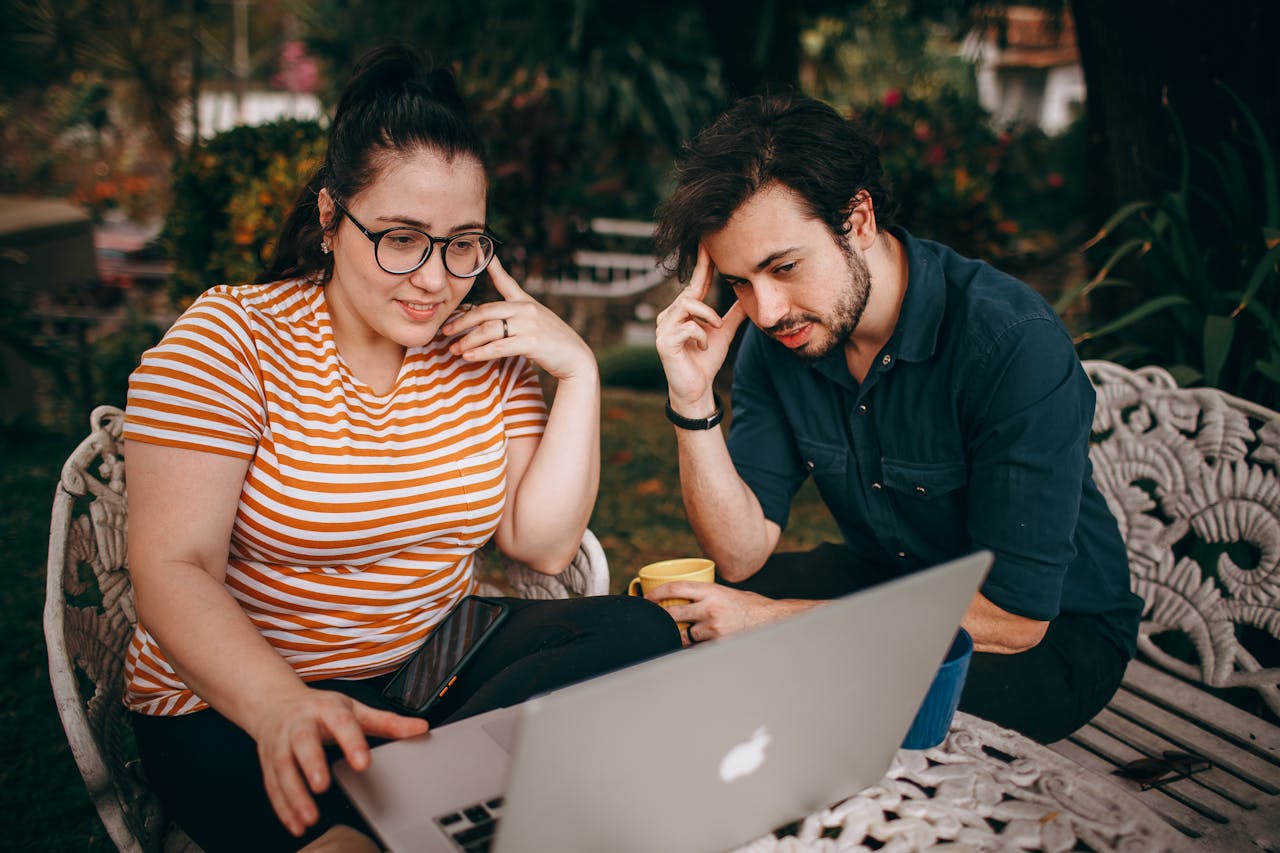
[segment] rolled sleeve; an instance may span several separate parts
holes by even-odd
[[[1029,618],[1048,621],[1059,614],[1064,577],[1077,552],[1074,545],[1095,397],[1066,333],[1048,318],[1032,318],[1019,322],[1001,335],[968,373],[971,379],[966,418],[971,422],[969,451],[972,462],[968,526],[974,547],[991,549],[997,557],[983,588],[984,595],[1002,609]]]

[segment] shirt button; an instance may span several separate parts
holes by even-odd
[[[906,552],[899,551],[897,555],[900,558],[906,558]]]
[[[859,404],[857,407],[857,412],[860,414],[867,414],[868,407],[864,404]]]
[[[925,487],[918,485],[915,488],[915,492],[921,495],[926,495],[927,491]]]
[[[882,489],[882,484],[878,482],[874,482],[870,485],[872,489],[878,491]]]
[[[809,470],[813,470],[815,466],[813,460],[806,460],[805,464]]]
[[[882,365],[887,366],[891,363],[892,359],[892,355],[886,354],[882,358]]]

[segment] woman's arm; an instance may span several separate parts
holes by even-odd
[[[336,693],[310,689],[258,631],[224,585],[231,533],[249,460],[130,441],[126,443],[130,566],[139,617],[185,684],[218,711],[246,731],[257,743],[268,795],[283,824],[297,836],[319,817],[310,793],[326,790],[330,781],[322,746],[325,740],[337,741],[355,768],[364,768],[369,759],[364,733],[400,738],[425,731],[425,722],[371,709]]]
[[[600,460],[600,388],[598,366],[590,347],[559,317],[525,293],[495,258],[488,269],[503,301],[482,304],[441,328],[444,334],[461,336],[451,346],[452,352],[471,362],[525,355],[557,380],[557,387],[543,436],[516,437],[508,441],[507,506],[495,536],[501,551],[545,574],[557,574],[569,565],[581,542],[598,492]]]

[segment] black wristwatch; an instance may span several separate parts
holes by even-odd
[[[723,419],[723,411],[721,399],[713,391],[713,399],[715,410],[712,415],[706,418],[687,418],[674,411],[668,397],[665,407],[665,413],[667,418],[672,424],[681,429],[694,431],[711,429],[720,423]]]

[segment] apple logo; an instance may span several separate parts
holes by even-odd
[[[753,733],[749,739],[734,746],[726,753],[719,766],[719,777],[726,783],[755,772],[765,761],[765,751],[772,738],[763,724]]]

